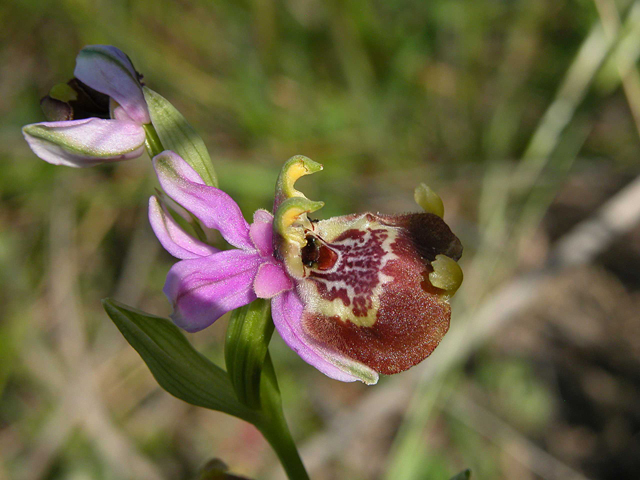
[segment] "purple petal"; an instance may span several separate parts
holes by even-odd
[[[293,283],[289,276],[285,273],[283,267],[270,263],[263,263],[259,268],[254,281],[254,289],[258,298],[271,298],[293,287]]]
[[[245,252],[241,250],[228,250],[206,257],[180,261],[170,269],[163,291],[175,308],[171,317],[178,326],[190,332],[198,331],[210,325],[226,312],[247,304],[256,299],[253,287],[253,281],[261,261],[257,253]]]
[[[254,247],[249,236],[249,226],[243,217],[240,209],[230,196],[219,189],[205,185],[199,175],[180,156],[170,151],[165,151],[153,158],[155,169],[162,188],[171,198],[188,210],[207,227],[219,230],[226,241],[237,248],[254,251]]]
[[[101,45],[91,45],[82,49],[77,57],[74,74],[78,79],[94,89],[109,96],[119,103],[131,118],[140,125],[150,123],[150,118],[136,71],[126,54],[113,46]]]
[[[145,133],[143,128],[135,123],[115,120],[106,120],[95,118],[89,118],[71,121],[46,122],[24,126],[23,134],[30,147],[37,156],[49,163],[77,167],[84,167],[96,165],[101,163],[125,160],[138,157],[144,152]]]
[[[151,196],[149,202],[149,220],[153,230],[163,247],[172,255],[180,259],[187,259],[198,258],[208,256],[218,252],[219,250],[198,240],[185,232],[178,224],[170,214],[164,205],[162,205],[156,196]]]
[[[110,101],[116,105],[112,112],[111,113],[111,118],[122,121],[127,121],[136,123],[121,106],[117,105],[113,100]]]
[[[260,209],[255,212],[254,211],[253,220],[255,224],[255,222],[266,223],[272,223],[274,218],[274,216],[268,211],[264,209]]]
[[[301,323],[303,311],[303,305],[295,290],[289,290],[273,298],[271,303],[274,325],[285,342],[291,348],[305,361],[333,379],[346,382],[361,380],[372,385],[377,382],[378,374],[367,367],[338,353],[331,351],[308,336],[303,331]]]
[[[250,230],[249,234],[253,244],[263,257],[271,257],[273,254],[273,230],[272,226],[273,220],[273,216],[265,210],[259,210],[254,213],[254,223],[250,225]]]

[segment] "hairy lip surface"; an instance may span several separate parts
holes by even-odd
[[[303,316],[303,327],[310,336],[345,355],[355,359],[383,374],[399,373],[420,362],[433,351],[449,328],[450,306],[439,290],[429,283],[430,263],[438,254],[449,255],[456,260],[460,257],[462,248],[459,241],[439,217],[429,214],[414,214],[395,216],[364,215],[360,216],[339,217],[346,227],[341,233],[335,234],[336,228],[322,223],[336,220],[320,221],[316,231],[329,230],[334,234],[327,246],[339,256],[333,267],[325,271],[311,267],[308,277],[299,283],[299,292],[306,301]],[[348,228],[355,225],[360,228]]]

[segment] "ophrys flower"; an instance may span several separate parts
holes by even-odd
[[[234,201],[219,189],[204,185],[197,173],[175,154],[166,152],[153,159],[164,192],[207,227],[217,229],[235,249],[220,251],[184,232],[154,196],[150,203],[150,219],[157,236],[168,251],[182,260],[170,270],[164,290],[174,306],[173,321],[190,332],[205,328],[226,312],[259,298],[271,298],[274,325],[287,344],[306,361],[330,377],[344,381],[360,380],[370,384],[377,382],[379,373],[392,374],[405,370],[426,358],[438,344],[448,329],[450,317],[449,300],[461,282],[461,272],[456,262],[463,251],[460,242],[438,215],[426,212],[400,215],[363,213],[317,221],[308,218],[308,214],[322,207],[324,203],[311,201],[292,187],[300,176],[319,171],[320,165],[302,156],[293,157],[285,165],[277,183],[274,206],[275,217],[265,210],[256,211],[253,224],[248,225]]]

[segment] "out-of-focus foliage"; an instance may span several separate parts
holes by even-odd
[[[257,208],[270,207],[276,175],[285,159],[301,153],[325,165],[324,171],[298,185],[309,197],[327,202],[322,217],[364,210],[391,212],[415,210],[413,188],[424,181],[443,197],[447,220],[465,244],[465,281],[454,304],[453,329],[500,283],[545,261],[549,244],[638,173],[639,143],[632,83],[621,86],[620,76],[638,63],[639,3],[629,0],[410,0],[259,0],[223,1],[23,0],[0,5],[0,198],[0,479],[192,479],[211,456],[223,459],[234,473],[262,479],[278,471],[273,453],[253,427],[219,413],[195,409],[165,394],[102,311],[99,299],[108,296],[162,316],[170,312],[160,289],[172,259],[157,246],[146,221],[146,200],[157,184],[147,159],[81,170],[54,167],[35,158],[20,135],[20,126],[44,120],[38,102],[51,86],[71,77],[76,53],[86,44],[111,43],[129,54],[148,86],[173,102],[206,141],[222,187],[239,203],[247,217]],[[363,402],[371,388],[332,381],[310,368],[274,337],[272,353],[294,437],[315,446],[306,457],[313,478],[447,478],[469,466],[475,478],[555,478],[539,465],[560,465],[595,478],[621,478],[639,470],[639,335],[637,322],[640,251],[637,233],[612,249],[578,280],[560,281],[533,313],[523,312],[519,328],[504,332],[444,379],[419,388],[385,416],[372,418],[366,430],[336,455],[321,456],[339,441],[331,437],[332,417]],[[224,319],[189,339],[214,362],[223,366]],[[602,33],[601,21],[613,26],[617,14],[621,25]]]

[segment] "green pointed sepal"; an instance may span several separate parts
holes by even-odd
[[[166,99],[156,92],[147,87],[143,87],[144,97],[148,107],[151,121],[160,143],[164,149],[173,151],[185,160],[202,178],[206,185],[218,187],[218,180],[208,151],[202,139],[179,111]]]

